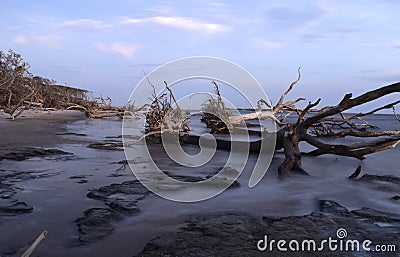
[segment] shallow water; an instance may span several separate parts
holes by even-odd
[[[139,202],[140,213],[127,217],[122,221],[117,223],[117,227],[111,235],[97,242],[84,245],[77,244],[78,230],[74,221],[83,215],[84,210],[95,207],[104,207],[103,202],[87,198],[88,189],[135,179],[129,169],[115,172],[121,165],[111,163],[125,159],[124,151],[106,151],[87,148],[85,144],[61,145],[57,148],[73,153],[79,158],[61,161],[49,158],[45,159],[35,158],[21,162],[5,161],[0,162],[0,170],[30,170],[56,173],[51,176],[23,181],[14,183],[20,190],[12,197],[35,207],[32,213],[11,217],[2,218],[5,222],[0,227],[0,253],[24,247],[44,230],[48,230],[49,234],[35,251],[35,255],[39,256],[131,256],[141,251],[148,241],[158,235],[179,228],[188,216],[197,214],[227,212],[244,212],[259,218],[263,216],[284,216],[305,214],[318,210],[317,199],[330,199],[336,201],[350,209],[357,209],[365,206],[395,213],[400,213],[400,204],[390,199],[395,193],[379,191],[368,185],[354,182],[347,179],[359,164],[363,166],[362,174],[400,175],[400,147],[368,156],[366,160],[361,161],[349,158],[332,156],[303,157],[303,166],[312,175],[309,177],[294,174],[282,181],[278,179],[276,170],[284,157],[282,153],[277,152],[264,179],[254,188],[246,187],[257,155],[250,155],[246,167],[239,179],[241,187],[228,190],[212,199],[195,203],[178,203],[163,199],[155,195],[151,195]],[[107,136],[121,136],[121,122],[116,120],[80,120],[68,127],[71,132],[88,134],[87,139],[95,141],[105,140]],[[199,169],[187,169],[190,175],[204,175],[212,169],[223,166],[229,152],[222,151],[205,166]],[[400,129],[400,124],[390,116],[382,115],[374,115],[371,119],[383,129]],[[159,164],[169,171],[175,170],[171,160],[163,159]],[[199,149],[194,146],[184,146],[185,151],[195,154]],[[81,179],[71,179],[70,176],[86,176],[87,183],[76,183]],[[140,134],[141,127],[139,123],[135,131]],[[179,192],[190,194],[190,188]],[[147,165],[142,163],[138,168]],[[109,176],[118,174],[123,176]]]

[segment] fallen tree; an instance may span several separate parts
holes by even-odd
[[[400,142],[400,131],[371,131],[377,127],[369,124],[363,118],[384,109],[393,109],[395,117],[398,121],[398,117],[395,112],[395,106],[400,103],[400,100],[385,105],[370,111],[346,116],[345,112],[350,110],[355,107],[374,101],[387,95],[400,92],[400,82],[369,91],[357,97],[353,98],[352,94],[346,94],[340,102],[334,106],[327,106],[320,109],[313,109],[320,103],[321,99],[308,103],[305,108],[300,108],[295,105],[306,99],[304,98],[299,98],[295,100],[285,102],[285,98],[300,80],[301,76],[299,68],[297,78],[282,95],[275,106],[266,111],[262,111],[261,105],[267,103],[261,98],[259,102],[259,108],[255,112],[243,115],[231,116],[227,119],[230,121],[225,123],[225,127],[243,125],[247,120],[260,119],[270,119],[274,120],[280,129],[277,135],[277,150],[284,148],[285,159],[279,167],[278,171],[281,178],[288,176],[289,172],[293,170],[306,175],[309,174],[303,168],[301,163],[302,155],[313,156],[317,156],[325,154],[331,154],[356,158],[360,160],[364,159],[366,155],[393,148],[397,146]],[[337,143],[326,142],[322,139],[326,137],[335,138],[344,138],[349,136],[363,139],[356,143]],[[214,121],[207,116],[203,116],[207,123],[216,123],[214,124],[206,124],[210,127],[218,125],[218,131],[222,132],[226,130],[221,127],[221,120]],[[306,153],[300,152],[299,142],[305,142],[317,149]]]
[[[369,91],[357,97],[353,98],[352,94],[346,94],[337,105],[315,109],[322,99],[309,103],[303,108],[296,106],[301,102],[306,101],[303,97],[290,101],[284,101],[288,95],[300,80],[301,76],[299,68],[297,78],[280,97],[276,105],[271,106],[263,99],[258,100],[258,109],[251,113],[240,115],[233,115],[223,102],[218,85],[214,81],[214,94],[207,94],[208,100],[203,104],[202,113],[202,120],[210,130],[211,133],[224,133],[235,132],[234,128],[240,128],[238,131],[250,125],[247,121],[257,119],[272,119],[277,124],[279,131],[266,133],[276,133],[276,150],[284,149],[285,159],[278,169],[278,173],[281,178],[287,177],[290,171],[296,171],[308,176],[308,173],[302,168],[302,156],[317,156],[325,154],[330,154],[355,158],[361,160],[367,155],[396,147],[400,142],[400,131],[378,131],[376,126],[369,124],[364,118],[381,110],[392,109],[394,113],[394,118],[399,120],[394,107],[400,103],[400,100],[390,103],[367,112],[352,114],[348,111],[353,108],[394,93],[400,92],[400,82]],[[142,107],[142,111],[146,116],[146,132],[143,137],[154,136],[158,137],[165,131],[179,133],[181,142],[192,144],[199,144],[199,136],[189,134],[188,117],[184,117],[169,85],[164,81],[166,92],[158,97],[154,90],[151,105]],[[323,140],[327,138],[345,138],[350,137],[360,138],[359,142],[337,143],[331,140]],[[216,138],[217,147],[223,149],[231,149],[231,142]],[[305,142],[316,149],[305,153],[300,151],[299,142]],[[250,152],[259,152],[260,146],[260,141],[251,141],[250,146]],[[260,137],[265,132],[259,132]],[[267,108],[263,110],[264,104]],[[149,82],[154,89],[155,87]]]
[[[305,155],[318,156],[324,154],[331,154],[352,157],[362,160],[366,155],[393,148],[400,142],[400,131],[389,131],[371,132],[368,128],[371,126],[361,118],[375,113],[378,111],[391,108],[400,102],[400,100],[375,109],[369,112],[354,114],[346,118],[343,112],[347,111],[355,107],[372,101],[392,93],[400,92],[400,83],[395,83],[375,90],[369,91],[353,99],[352,94],[346,94],[337,106],[330,106],[317,110],[311,109],[319,104],[321,99],[310,103],[303,109],[298,110],[298,118],[296,122],[284,125],[284,131],[283,142],[286,159],[281,165],[278,170],[281,177],[287,177],[289,170],[296,170],[306,174],[301,164],[301,158],[302,154],[299,148],[299,142],[303,141],[317,148]],[[328,143],[321,141],[321,136],[325,136],[337,138],[343,138],[349,136],[364,138],[378,138],[373,140],[362,140],[356,143],[340,144]],[[362,123],[355,123],[361,119]],[[333,117],[339,114],[339,118]]]

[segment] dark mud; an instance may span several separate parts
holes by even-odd
[[[76,220],[77,225],[79,229],[79,240],[84,243],[87,243],[99,240],[110,234],[114,230],[116,221],[123,219],[124,215],[138,213],[140,210],[137,205],[139,200],[141,200],[150,193],[138,180],[132,180],[134,181],[129,181],[118,184],[113,184],[101,187],[98,189],[91,190],[87,195],[87,197],[97,200],[103,201],[109,208],[92,208],[85,211],[84,216]]]
[[[118,184],[113,184],[99,188],[100,189],[93,190],[87,194],[87,197],[94,199],[103,201],[107,205],[111,208],[118,211],[123,211],[131,213],[139,212],[139,208],[137,206],[138,201],[141,200],[150,193],[138,180],[132,180],[134,181],[129,181]]]
[[[113,224],[116,221],[122,219],[122,216],[118,213],[108,208],[92,208],[84,212],[84,216],[76,220],[79,230],[80,234],[79,235],[79,240],[82,242],[92,242],[101,239],[112,232],[115,228]]]
[[[84,216],[80,218],[76,221],[79,229],[79,240],[84,243],[92,242],[100,239],[112,233],[115,227],[115,223],[126,215],[132,215],[140,212],[140,208],[138,207],[138,203],[151,193],[148,189],[141,184],[137,179],[125,182],[112,184],[91,190],[86,197],[104,202],[107,208],[93,208],[85,211]],[[173,175],[168,173],[166,174],[177,180],[187,182],[196,182],[204,180],[205,178],[197,176]],[[228,175],[237,174],[237,171],[233,169],[227,169],[223,171]],[[241,186],[236,180],[231,187],[232,188]],[[171,189],[177,189],[172,185],[165,185],[165,187],[171,187]],[[80,178],[82,177],[76,176],[73,178]],[[214,183],[220,183],[218,180]],[[120,163],[126,163],[124,161]]]
[[[357,181],[370,184],[371,185],[376,189],[384,191],[395,192],[400,192],[400,178],[392,175],[375,175],[365,174],[360,178],[355,181]]]
[[[0,215],[7,214],[22,214],[32,212],[33,208],[33,207],[28,205],[24,202],[17,202],[13,204],[8,206],[0,206]]]
[[[346,239],[359,240],[372,240],[372,245],[379,244],[395,244],[399,250],[400,244],[400,231],[399,214],[383,212],[368,208],[352,211],[333,201],[319,200],[320,211],[301,216],[275,217],[265,217],[258,219],[242,213],[228,213],[195,217],[188,220],[186,226],[178,232],[169,233],[155,238],[148,243],[142,252],[138,256],[239,256],[299,256],[299,252],[279,252],[276,248],[271,252],[257,250],[257,242],[266,236],[271,240],[293,240],[314,239],[317,243],[330,237],[337,239],[336,233],[339,228],[344,228],[348,232]],[[330,252],[328,248],[321,252],[302,252],[300,256],[360,256],[358,252]],[[397,256],[395,252],[370,255],[364,252],[362,256]],[[383,221],[389,224],[384,227],[378,226],[377,221]]]
[[[392,175],[376,175],[366,174],[357,179],[354,179],[354,181],[362,183],[371,187],[372,189],[381,191],[385,192],[396,193],[400,192],[400,178],[396,176]],[[400,200],[400,196],[399,195],[395,195],[390,198],[393,200]]]
[[[62,156],[71,156],[74,154],[57,149],[50,149],[40,148],[30,147],[28,148],[23,148],[12,150],[4,150],[0,151],[0,161],[4,159],[6,160],[21,161],[31,158],[36,157]]]

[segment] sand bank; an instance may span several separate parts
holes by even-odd
[[[4,150],[7,149],[12,149],[22,147],[53,147],[60,144],[68,143],[72,143],[75,139],[62,137],[62,134],[66,132],[66,125],[71,122],[85,118],[83,113],[78,111],[39,111],[27,110],[19,117],[13,121],[9,119],[9,115],[0,112],[0,149]]]

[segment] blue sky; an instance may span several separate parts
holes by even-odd
[[[303,96],[312,101],[319,97],[323,98],[322,104],[336,104],[346,92],[358,93],[400,80],[400,15],[400,1],[388,0],[338,1],[212,1],[205,0],[171,1],[137,1],[133,0],[111,1],[92,0],[84,1],[71,0],[49,1],[1,0],[0,19],[0,50],[12,49],[21,54],[31,65],[32,73],[54,79],[61,84],[67,84],[88,89],[97,94],[112,97],[117,104],[125,104],[131,91],[143,76],[143,71],[149,72],[163,63],[189,56],[213,56],[226,59],[238,64],[254,75],[274,102],[296,76],[297,67],[302,66],[302,79],[289,98]]]

